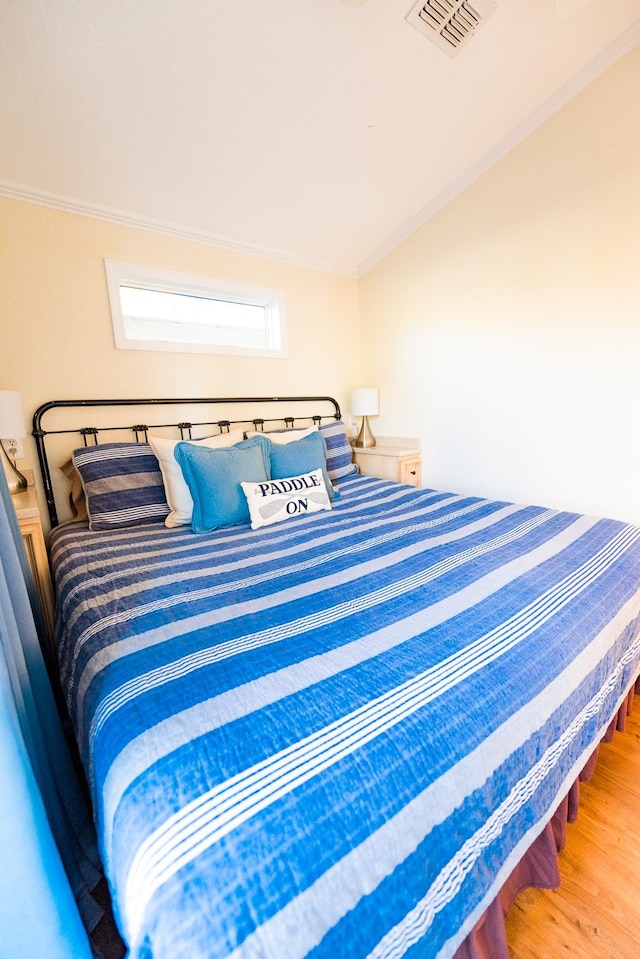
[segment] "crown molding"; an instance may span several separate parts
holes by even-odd
[[[223,250],[254,256],[313,270],[357,278],[357,271],[332,264],[310,260],[300,257],[294,257],[272,249],[256,247],[226,238],[171,223],[126,213],[119,210],[87,203],[73,198],[43,191],[39,191],[23,185],[0,180],[0,196],[61,211],[104,221],[131,228],[198,243],[210,245]]]
[[[584,68],[532,113],[498,144],[467,170],[402,227],[388,238],[382,245],[359,265],[356,275],[360,278],[467,188],[484,173],[510,152],[528,136],[640,42],[640,19],[599,54],[588,66]]]

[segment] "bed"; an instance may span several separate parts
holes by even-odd
[[[365,957],[473,955],[469,938],[532,845],[539,842],[635,684],[640,667],[640,529],[612,520],[395,484],[349,472],[332,480],[339,493],[328,508],[255,529],[247,524],[195,533],[188,524],[170,528],[158,517],[122,528],[90,529],[85,520],[54,527],[49,545],[58,603],[58,653],[62,686],[91,791],[101,852],[119,926],[131,957],[150,959]],[[34,421],[40,449],[48,435],[41,422],[58,404],[44,404]],[[261,415],[248,424],[260,432],[271,423]],[[52,502],[51,469],[45,459],[45,485]],[[334,400],[328,423],[339,423],[340,411]],[[135,439],[147,440],[148,426],[136,426]],[[86,427],[83,436],[92,446],[98,431]]]

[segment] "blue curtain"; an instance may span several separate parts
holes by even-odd
[[[0,895],[0,959],[92,959],[87,930],[91,930],[102,914],[90,895],[100,878],[92,824],[67,746],[38,639],[38,626],[44,635],[29,567],[4,473],[0,467]]]

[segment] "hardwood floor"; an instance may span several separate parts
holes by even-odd
[[[566,848],[560,855],[561,887],[557,890],[527,890],[518,897],[507,918],[507,933],[512,959],[637,959],[640,955],[640,696],[636,696],[633,713],[628,718],[625,732],[616,734],[611,743],[601,745],[596,770],[591,782],[581,784],[581,802],[577,821],[569,825]]]

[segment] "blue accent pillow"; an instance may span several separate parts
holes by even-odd
[[[321,432],[317,431],[305,437],[286,444],[280,444],[270,443],[270,453],[271,479],[284,479],[321,469],[329,496],[332,500],[340,498],[340,493],[334,489],[328,474],[326,462],[327,454],[327,446]]]
[[[344,422],[339,420],[318,427],[326,442],[327,450],[327,471],[332,481],[358,472],[358,467],[353,461],[353,451],[349,440]]]
[[[233,526],[251,522],[248,506],[241,486],[241,482],[262,482],[270,480],[269,441],[259,435],[226,448],[204,448],[188,442],[181,442],[176,445],[174,453],[194,502],[192,518],[192,530],[197,533],[208,532],[216,528]]]
[[[97,444],[73,450],[72,461],[80,476],[85,493],[90,530],[106,530],[134,526],[154,521],[164,521],[169,511],[158,460],[148,443],[125,442]]]

